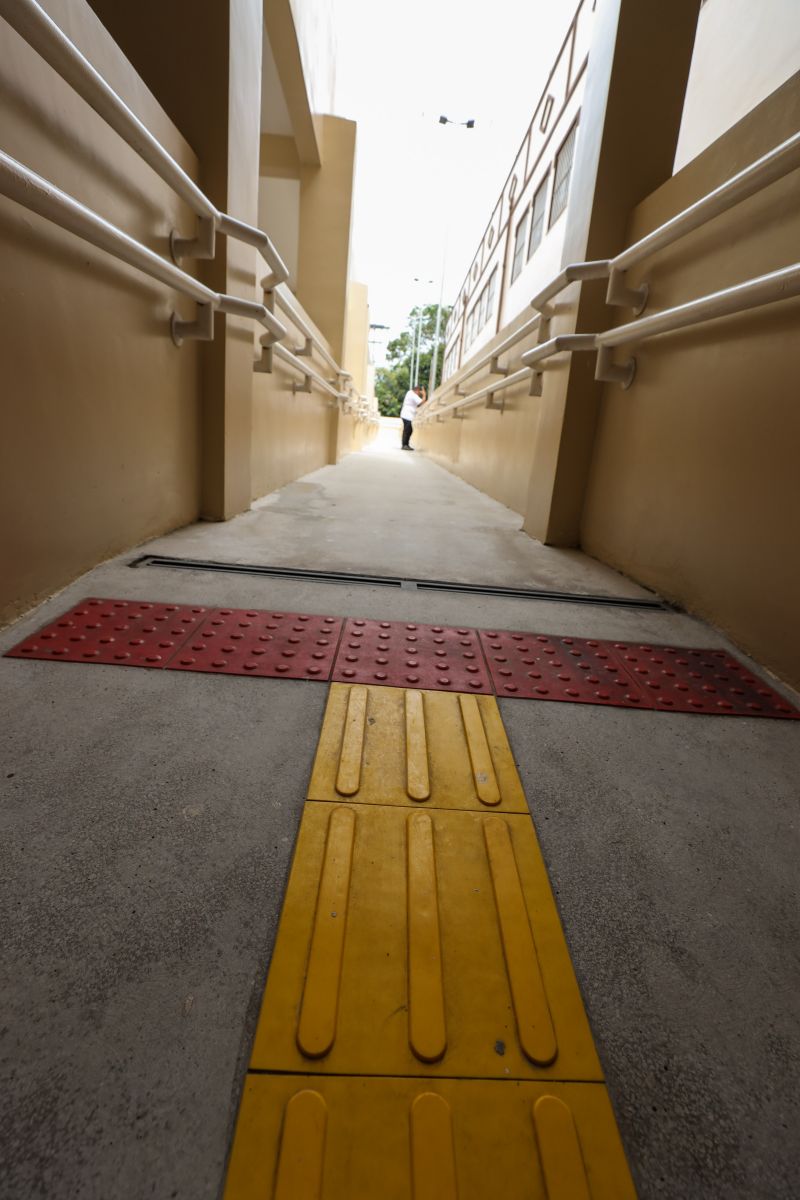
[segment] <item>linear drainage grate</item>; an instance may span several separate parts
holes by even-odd
[[[424,579],[408,579],[400,577],[331,571],[318,571],[310,569],[254,564],[221,562],[147,554],[132,560],[129,567],[153,566],[182,570],[216,572],[293,579],[319,583],[378,586],[420,591],[436,590],[503,598],[533,600],[584,605],[594,605],[662,611],[674,611],[673,607],[658,598],[652,599],[608,596],[600,594],[573,593],[552,590],[517,588]]]

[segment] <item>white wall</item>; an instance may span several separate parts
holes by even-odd
[[[800,0],[706,0],[700,15],[675,163],[675,172],[700,153],[800,69]]]
[[[300,182],[296,180],[261,176],[259,183],[259,200],[258,213],[259,227],[269,233],[289,270],[289,288],[296,290],[298,265],[300,210]]]
[[[306,83],[313,114],[333,113],[337,49],[333,11],[330,0],[290,0],[292,8]],[[365,14],[365,20],[377,19]]]

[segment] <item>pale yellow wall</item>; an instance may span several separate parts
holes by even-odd
[[[369,310],[367,285],[352,281],[348,282],[345,333],[342,367],[353,376],[353,386],[360,395],[368,394],[368,358]]]
[[[254,375],[253,406],[252,472],[253,499],[259,498],[295,479],[333,461],[330,445],[336,434],[336,411],[329,405],[327,396],[315,390],[310,394],[292,394],[292,383],[301,382],[297,373],[289,369],[283,369],[276,361],[274,375],[258,374]]]
[[[348,281],[355,159],[356,126],[354,122],[327,115],[318,118],[322,147],[322,168],[304,167],[301,182],[300,231],[297,296],[326,336],[335,357],[340,362],[343,350],[347,285]]]
[[[199,183],[220,210],[252,224],[257,222],[261,86],[262,0],[137,0],[137,4],[120,4],[115,0],[92,0],[92,4],[124,51],[198,153]],[[240,318],[216,317],[217,337],[201,349],[203,458],[201,514],[210,519],[225,519],[247,508],[250,499],[251,363],[252,322]],[[198,263],[198,275],[216,290],[256,299],[256,251],[240,242],[220,236],[214,261]]]
[[[297,281],[300,223],[300,180],[261,176],[259,183],[259,227],[268,231],[289,272],[288,284],[292,290],[296,289]]]
[[[297,281],[294,290],[300,302],[324,334],[337,361],[341,361],[344,345],[355,160],[356,123],[332,116],[320,116],[317,121],[322,157],[320,165],[303,163],[295,139],[273,134],[262,134],[260,144],[260,172],[262,181],[273,179],[298,181],[300,186],[297,261]]]
[[[0,361],[2,365],[0,460],[0,621],[11,617],[107,556],[197,517],[200,486],[198,349],[190,344],[176,350],[167,331],[174,298],[168,290],[5,199],[0,199],[0,291],[3,319],[0,323]],[[0,146],[160,254],[167,255],[170,228],[192,234],[195,218],[102,120],[1,20],[0,39],[4,103],[0,109]],[[196,176],[196,157],[83,0],[45,0],[44,7],[187,171]],[[181,315],[192,317],[194,305],[180,301]]]
[[[798,380],[800,376],[800,300],[796,299],[647,342],[636,351],[638,367],[635,385],[626,393],[613,386],[605,389],[582,525],[582,543],[587,550],[727,630],[749,653],[795,685],[800,684],[800,640],[796,631],[800,603],[800,497]],[[794,262],[800,242],[800,172],[796,171],[646,262],[632,281],[650,280],[653,312]],[[634,210],[628,237],[634,241],[800,128],[800,76],[795,77]]]
[[[800,0],[708,0],[701,9],[675,165],[677,171],[703,150],[800,69]]]
[[[487,408],[485,400],[465,409],[461,418],[448,413],[439,421],[428,419],[415,427],[415,442],[442,465],[518,513],[524,512],[540,414],[540,398],[529,396],[529,380],[519,386],[506,389],[496,396],[498,405],[505,398],[505,410]],[[463,389],[466,393],[476,392],[496,378],[484,369],[464,380]],[[517,344],[513,351],[513,370],[518,369],[520,354],[537,343],[535,331]],[[452,402],[464,372],[462,368],[441,391],[444,404]],[[496,336],[483,353],[508,336],[511,331],[529,319],[529,314],[523,313]]]

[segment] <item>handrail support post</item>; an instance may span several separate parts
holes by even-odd
[[[631,288],[625,283],[626,271],[613,268],[609,273],[606,297],[606,303],[613,306],[626,307],[633,309],[635,315],[639,315],[645,308],[649,297],[649,286],[645,283],[637,288]]]
[[[613,352],[611,348],[606,346],[599,346],[598,350],[595,374],[595,379],[602,382],[619,383],[625,391],[630,387],[634,380],[636,372],[636,360],[633,356],[622,365],[614,363],[612,356]]]
[[[169,241],[172,258],[178,264],[182,258],[203,259],[213,259],[215,255],[216,233],[216,223],[213,217],[198,217],[198,232],[196,238],[186,238],[178,236],[175,230],[171,232]]]
[[[211,303],[197,303],[195,321],[188,321],[180,318],[174,311],[170,320],[170,331],[173,342],[179,348],[184,341],[193,340],[212,341],[214,334],[214,309]]]

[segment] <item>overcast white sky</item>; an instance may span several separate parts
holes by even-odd
[[[358,122],[356,184],[350,276],[369,285],[371,321],[392,326],[389,334],[372,334],[383,343],[403,328],[412,305],[437,302],[446,240],[445,303],[452,302],[467,270],[577,4],[577,0],[405,0],[401,7],[383,0],[335,0],[338,47],[336,69],[336,113]],[[456,120],[476,119],[474,130],[437,123],[440,112]],[[382,361],[380,344],[372,346],[376,361]],[[415,277],[434,283],[414,284]]]

